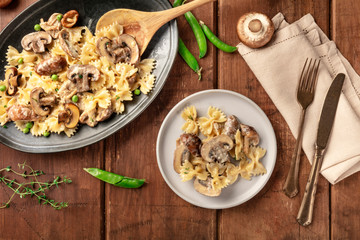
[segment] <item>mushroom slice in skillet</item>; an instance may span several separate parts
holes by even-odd
[[[5,81],[7,85],[7,92],[6,90],[7,95],[12,96],[15,94],[16,94],[18,87],[23,87],[26,85],[26,81],[19,75],[18,74],[17,68],[13,67],[11,67],[7,69],[5,73]]]
[[[223,163],[229,161],[231,159],[228,152],[232,149],[234,145],[233,140],[227,135],[223,134],[213,138],[207,142],[202,145],[201,150],[201,155],[204,160],[208,162],[214,162]]]
[[[59,40],[61,48],[71,57],[74,58],[78,58],[79,56],[78,50],[75,47],[70,41],[70,34],[68,30],[64,29],[60,31],[59,36]]]
[[[80,115],[80,111],[78,107],[75,104],[71,103],[66,103],[64,106],[64,110],[60,111],[58,114],[58,122],[64,122],[65,127],[70,128],[75,128],[77,125],[79,121]]]
[[[45,30],[48,33],[55,39],[58,38],[59,32],[60,31],[62,26],[60,21],[57,19],[58,15],[62,15],[59,13],[53,13],[50,17],[46,23],[43,19],[40,19],[40,24],[41,28]]]
[[[135,39],[131,36],[127,34],[123,34],[111,40],[106,37],[101,37],[97,42],[97,51],[100,56],[104,56],[111,62],[115,64],[121,62],[129,63],[135,65],[139,62],[140,58],[140,53],[138,45]]]
[[[47,45],[51,43],[52,41],[52,37],[47,33],[43,31],[38,31],[40,32],[36,32],[30,33],[24,36],[21,42],[22,47],[27,51],[32,51],[35,53],[41,53],[45,52],[45,45]]]
[[[70,67],[67,72],[67,78],[72,82],[75,84],[77,92],[85,92],[90,90],[90,81],[97,81],[100,77],[100,72],[95,66],[87,64],[86,65],[76,64]]]
[[[30,103],[33,110],[37,115],[41,116],[45,116],[49,114],[50,112],[50,107],[54,106],[56,102],[56,97],[53,95],[46,95],[43,88],[39,87],[35,87],[37,88],[33,88],[30,94]]]
[[[211,183],[212,179],[209,177],[208,176],[207,180],[199,180],[197,177],[194,182],[194,186],[195,190],[202,194],[207,196],[214,197],[219,196],[221,193],[221,189],[216,190],[214,189],[213,188]]]

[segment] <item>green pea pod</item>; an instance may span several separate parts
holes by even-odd
[[[207,50],[207,45],[206,38],[203,31],[194,15],[189,11],[190,12],[185,13],[184,15],[186,19],[191,27],[193,31],[198,44],[199,50],[200,53],[199,58],[203,58],[206,54]]]
[[[201,71],[202,69],[200,68],[198,63],[196,59],[187,48],[181,38],[179,38],[179,42],[178,49],[179,53],[184,60],[190,67],[192,70],[198,74],[198,79],[201,80]]]
[[[182,4],[184,0],[175,0],[173,4],[173,7],[178,7],[178,6],[182,5]]]
[[[144,183],[146,179],[139,179],[131,178],[123,176],[97,168],[84,168],[84,170],[93,176],[103,181],[119,187],[128,188],[137,188],[141,187]]]
[[[225,52],[231,53],[237,50],[237,48],[233,46],[231,46],[221,41],[204,23],[205,22],[200,21],[200,24],[204,33],[211,43],[219,49]]]

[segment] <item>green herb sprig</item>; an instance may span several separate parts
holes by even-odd
[[[8,208],[15,195],[19,195],[20,198],[24,198],[28,196],[32,197],[36,197],[40,204],[45,205],[49,205],[58,210],[69,206],[67,202],[56,202],[55,200],[51,199],[46,196],[45,191],[55,186],[57,187],[61,184],[69,184],[73,181],[65,176],[62,180],[59,176],[55,177],[53,181],[47,182],[40,182],[37,177],[46,174],[40,170],[35,170],[24,162],[23,164],[18,164],[18,166],[22,172],[18,172],[14,170],[10,166],[0,169],[0,184],[4,184],[12,190],[13,194],[10,196],[8,201],[0,205],[0,209]],[[8,172],[29,180],[21,183],[16,181],[16,179],[11,179],[1,174],[3,172]]]

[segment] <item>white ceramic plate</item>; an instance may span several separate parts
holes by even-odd
[[[255,196],[265,185],[269,179],[275,166],[277,150],[276,139],[274,131],[270,122],[264,112],[252,101],[246,97],[235,92],[224,90],[206,90],[191,95],[179,102],[168,114],[163,122],[158,135],[156,153],[159,168],[163,177],[171,189],[180,197],[190,203],[200,207],[212,209],[221,209],[233,207],[243,203]],[[262,176],[253,177],[251,181],[246,180],[239,177],[235,183],[223,189],[221,195],[217,197],[209,197],[201,194],[196,191],[193,186],[193,180],[186,182],[182,182],[180,177],[173,168],[173,157],[176,146],[176,139],[183,133],[181,129],[184,121],[181,117],[181,113],[184,108],[191,105],[195,106],[199,116],[207,116],[207,110],[210,105],[219,108],[227,115],[234,115],[238,117],[240,122],[254,127],[260,136],[260,146],[268,150],[261,161],[267,170],[266,174]]]

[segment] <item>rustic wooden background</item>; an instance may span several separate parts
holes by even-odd
[[[313,223],[308,228],[300,227],[295,219],[301,200],[301,194],[293,199],[288,199],[281,191],[290,163],[290,157],[295,141],[284,120],[239,54],[228,54],[217,50],[209,44],[209,51],[206,57],[200,61],[204,73],[202,82],[197,81],[196,76],[178,56],[168,80],[160,95],[140,117],[123,129],[103,141],[81,149],[62,153],[50,154],[30,154],[19,152],[0,144],[0,167],[11,165],[15,166],[25,160],[35,168],[44,170],[49,178],[53,175],[66,175],[73,179],[73,184],[60,187],[57,191],[49,192],[50,196],[70,203],[69,207],[60,211],[38,205],[36,200],[16,199],[10,208],[0,210],[0,239],[121,239],[205,239],[358,239],[360,235],[360,194],[359,190],[360,174],[356,174],[333,186],[320,176]],[[198,91],[213,88],[229,89],[240,93],[255,101],[266,113],[274,127],[278,143],[278,153],[277,162],[272,177],[263,190],[251,200],[240,206],[224,210],[211,210],[195,207],[180,198],[167,186],[157,167],[155,149],[157,134],[163,120],[171,108],[183,98]],[[360,1],[354,0],[220,0],[193,11],[197,18],[203,20],[220,38],[233,45],[238,43],[235,27],[238,18],[244,13],[250,11],[259,11],[272,16],[281,11],[290,23],[308,13],[312,14],[319,25],[337,45],[356,70],[360,72],[360,14]],[[93,178],[82,170],[85,167],[98,167],[125,175],[147,179],[148,183],[143,188],[134,190],[117,188],[103,183]],[[7,23],[35,0],[14,0],[6,9],[0,9],[0,29],[5,27]],[[198,51],[194,37],[184,17],[178,17],[179,34],[197,57]],[[300,175],[300,189],[302,194],[311,166],[303,154]],[[0,187],[0,202],[5,201],[9,192]]]

